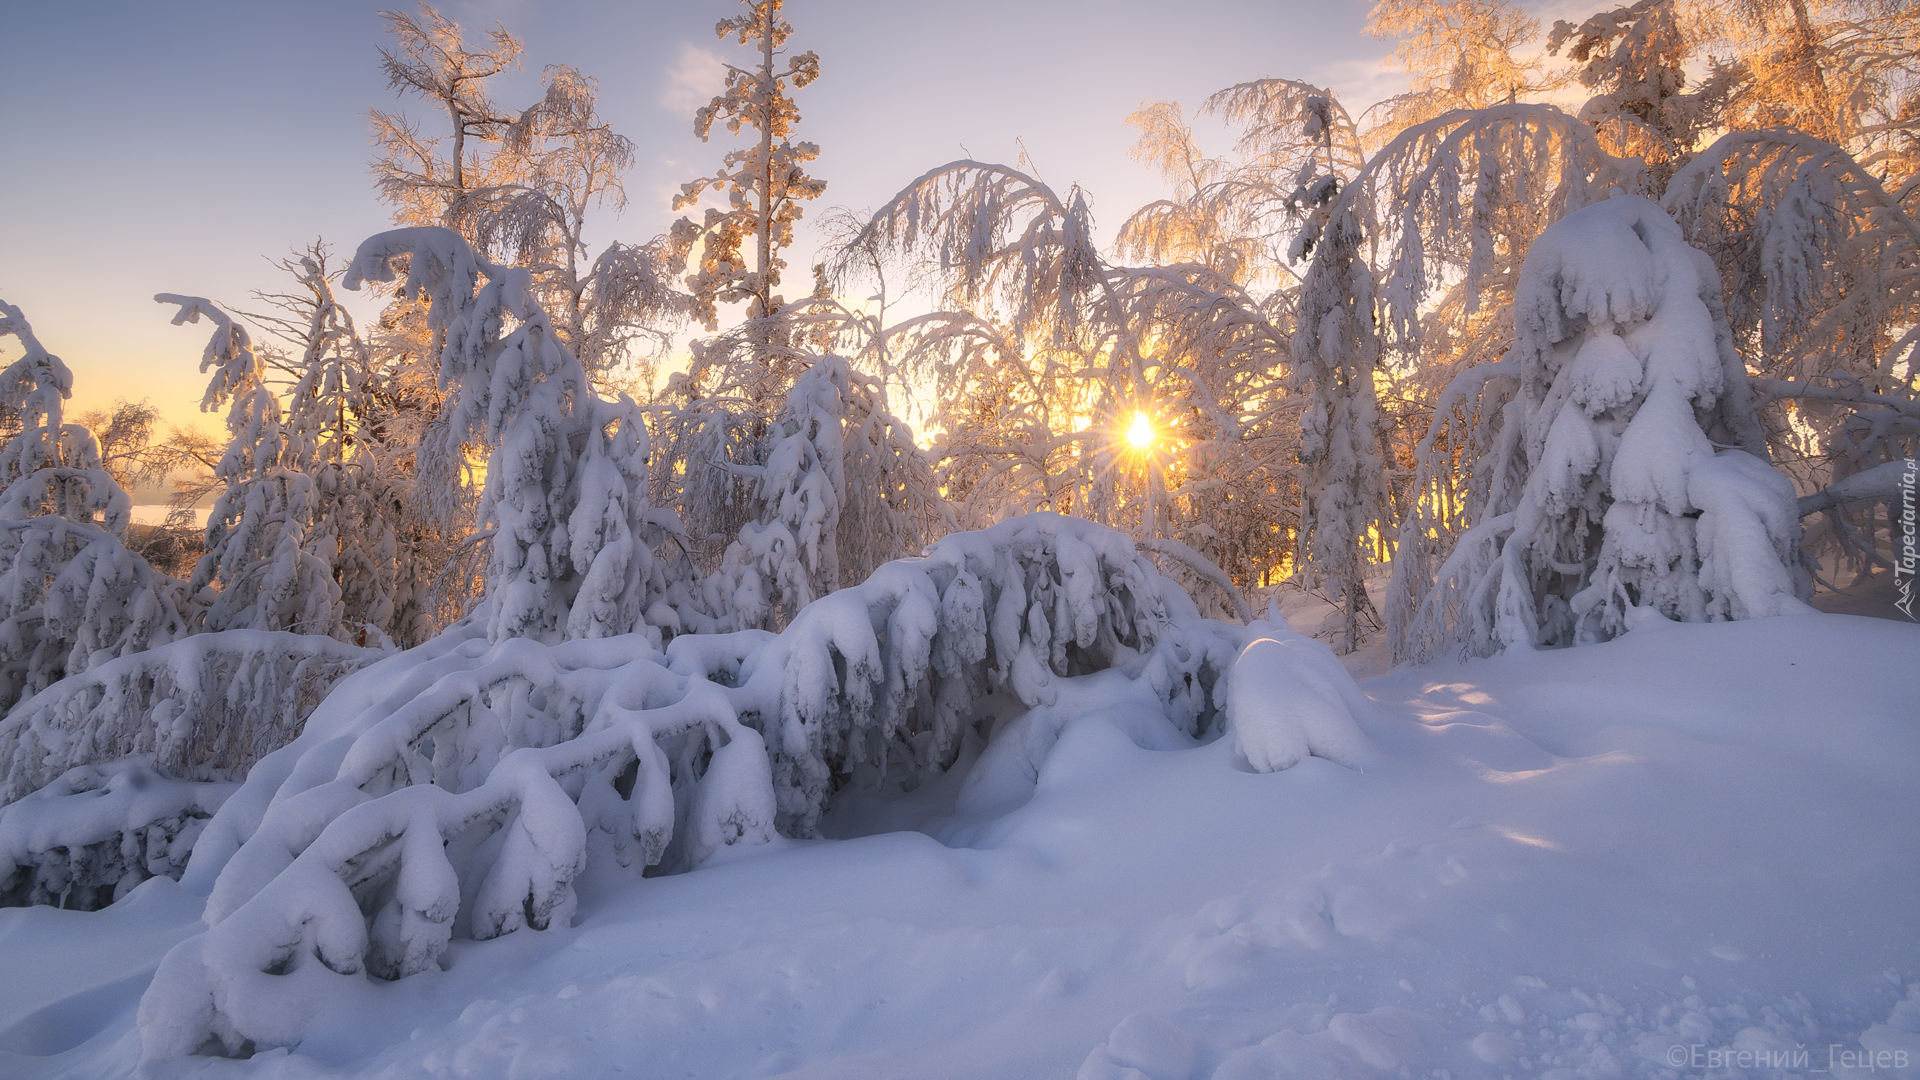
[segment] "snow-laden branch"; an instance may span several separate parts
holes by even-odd
[[[1014,336],[1021,339],[1049,327],[1054,345],[1062,345],[1080,332],[1082,300],[1100,285],[1104,268],[1093,241],[1091,214],[1083,194],[1076,189],[1063,199],[1040,181],[1014,168],[962,159],[928,170],[881,208],[843,251],[890,250],[919,256],[931,263],[948,283],[949,290],[963,305],[986,300],[1002,309]]]
[[[1888,461],[1854,474],[1818,492],[1800,497],[1797,502],[1798,514],[1802,517],[1855,502],[1870,500],[1898,500],[1904,490],[1911,490],[1916,466],[1912,460]]]
[[[322,636],[246,630],[196,634],[108,660],[68,676],[18,704],[0,723],[0,805],[13,802],[68,770],[89,763],[146,755],[159,770],[178,777],[237,778],[267,753],[292,740],[305,719],[340,678],[382,654]]]
[[[1884,390],[1910,386],[1920,360],[1920,339],[1914,325],[1920,314],[1920,223],[1876,176],[1839,147],[1787,128],[1724,135],[1674,175],[1663,204],[1680,222],[1690,242],[1712,253],[1725,280],[1728,314],[1737,333],[1759,332],[1760,354],[1753,359],[1762,374],[1806,379],[1840,371]]]
[[[1801,381],[1756,378],[1748,380],[1754,390],[1771,399],[1800,399],[1864,405],[1888,409],[1920,420],[1920,399],[1869,392],[1860,387],[1857,382],[1844,386],[1820,386]]]
[[[1143,541],[1138,546],[1176,559],[1203,580],[1211,584],[1223,594],[1243,622],[1251,621],[1252,613],[1244,597],[1226,573],[1213,563],[1188,546],[1176,540],[1162,538]]]

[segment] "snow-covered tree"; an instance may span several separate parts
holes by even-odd
[[[1792,471],[1803,490],[1836,488],[1858,474],[1920,453],[1920,221],[1884,181],[1838,146],[1795,132],[1776,130],[1723,136],[1672,179],[1665,202],[1695,244],[1711,253],[1725,283],[1730,327],[1749,362],[1773,459]],[[1889,565],[1876,531],[1892,532],[1896,509],[1888,492],[1877,508],[1860,495],[1819,501],[1824,517],[1810,539],[1821,554],[1850,562],[1856,572]]]
[[[20,429],[0,452],[0,482],[9,493],[3,501],[14,520],[46,513],[120,532],[130,511],[130,499],[104,467],[97,443],[89,430],[64,422],[64,401],[72,395],[72,374],[60,358],[44,350],[20,309],[6,304],[0,311],[0,334],[12,335],[24,351],[0,376],[0,391],[21,419]]]
[[[1127,119],[1139,132],[1130,153],[1136,160],[1158,172],[1171,188],[1170,195],[1137,209],[1121,227],[1115,248],[1124,256],[1161,263],[1191,263],[1203,265],[1212,273],[1244,283],[1272,265],[1275,245],[1259,220],[1261,210],[1282,200],[1283,194],[1265,187],[1267,170],[1236,169],[1231,161],[1206,155],[1176,102],[1146,104]]]
[[[398,445],[383,431],[389,376],[333,291],[338,272],[330,268],[328,247],[318,241],[278,265],[292,277],[297,291],[255,294],[275,310],[246,315],[298,349],[297,355],[263,354],[268,366],[282,369],[292,381],[286,392],[284,425],[287,441],[281,464],[312,477],[315,503],[306,549],[325,562],[341,593],[332,635],[343,639],[416,643],[434,632],[421,583],[423,554],[405,541],[414,537],[406,496],[412,482],[404,465],[412,449],[403,435]],[[424,568],[429,579],[439,567]]]
[[[490,262],[450,228],[420,227],[382,233],[360,245],[343,283],[353,289],[368,281],[395,281],[397,261],[407,265],[398,295],[429,303],[429,325],[439,343],[440,378],[450,395],[434,439],[422,447],[422,477],[447,476],[464,467],[469,447],[491,447],[476,524],[492,547],[480,617],[492,639],[600,637],[641,631],[648,625],[648,608],[666,586],[649,546],[657,531],[678,528],[671,514],[651,511],[647,503],[648,438],[639,409],[628,397],[612,403],[594,395],[584,371],[556,334],[535,296],[530,272]],[[445,500],[453,485],[440,485]]]
[[[1300,568],[1309,587],[1323,583],[1345,614],[1344,646],[1350,651],[1359,643],[1361,618],[1373,615],[1365,584],[1366,567],[1379,559],[1377,539],[1390,517],[1388,456],[1382,451],[1380,418],[1374,377],[1381,351],[1376,325],[1377,285],[1363,255],[1369,239],[1351,216],[1342,215],[1321,232],[1315,258],[1301,289],[1300,327],[1293,336],[1293,389],[1310,398],[1301,419],[1300,457],[1301,463]]]
[[[1703,4],[1701,13],[1706,47],[1740,69],[1728,106],[1726,126],[1737,133],[1787,127],[1840,147],[1898,188],[1920,174],[1920,13],[1910,4],[1857,0],[1755,0],[1751,2]]]
[[[706,606],[727,629],[782,626],[816,598],[863,580],[882,563],[918,552],[941,521],[933,472],[904,424],[881,409],[877,384],[855,372],[844,358],[830,355],[818,359],[788,393],[786,407],[772,428],[761,466],[735,468],[749,479],[751,504],[758,511],[724,552],[719,569],[705,582]]]
[[[20,309],[0,300],[0,336],[12,335],[24,351],[0,375],[0,400],[19,412],[23,427],[0,451],[0,712],[60,680],[123,655],[155,646],[187,633],[193,610],[180,583],[156,571],[123,543],[131,513],[131,499],[105,468],[95,439],[85,427],[64,422],[64,402],[72,392],[72,374],[63,362],[41,345]]]
[[[541,300],[563,340],[598,386],[633,381],[629,364],[665,343],[665,324],[682,316],[687,298],[672,288],[672,274],[684,267],[685,253],[663,236],[639,245],[611,243],[594,258],[584,235],[590,208],[621,210],[627,202],[621,177],[633,164],[633,146],[597,112],[597,82],[568,66],[550,66],[544,74],[546,94],[506,129],[502,156],[510,158],[511,173],[470,194],[472,239],[496,258],[526,268],[534,275]]]
[[[723,334],[719,339],[690,341],[690,370],[670,375],[664,392],[651,404],[660,413],[655,425],[660,450],[652,464],[652,498],[657,505],[674,506],[687,536],[683,556],[693,577],[717,570],[721,554],[753,516],[748,478],[736,466],[750,466],[761,450],[742,387],[722,380],[729,372],[738,373],[738,367],[713,362],[714,353],[741,345],[737,337]]]
[[[695,114],[694,131],[705,142],[718,122],[736,136],[749,127],[755,133],[751,144],[725,154],[719,171],[684,184],[674,201],[674,209],[694,205],[709,191],[725,197],[727,208],[709,207],[700,223],[684,217],[673,228],[676,242],[701,245],[699,268],[688,280],[697,317],[713,330],[718,324],[718,305],[745,302],[748,321],[769,319],[785,304],[777,293],[786,264],[783,253],[793,242],[793,228],[803,215],[803,203],[821,195],[826,183],[808,176],[803,167],[820,153],[816,145],[789,139],[801,115],[787,88],[802,89],[819,76],[819,59],[812,51],[789,55],[787,45],[793,29],[782,17],[782,0],[743,0],[749,12],[718,22],[716,35],[753,47],[758,56],[752,67],[727,66],[725,90]],[[757,331],[756,340],[771,340],[771,326]]]
[[[595,81],[566,65],[546,68],[542,99],[515,114],[491,101],[490,81],[519,62],[522,42],[500,26],[486,32],[484,43],[469,43],[460,25],[428,7],[417,14],[385,13],[392,42],[381,54],[391,87],[444,115],[425,131],[398,113],[370,112],[380,156],[374,165],[382,196],[393,208],[396,225],[452,227],[488,259],[529,270],[533,296],[548,313],[548,328],[580,363],[596,391],[607,396],[651,384],[650,354],[685,311],[685,298],[670,285],[684,264],[685,248],[661,236],[640,244],[613,242],[594,255],[586,241],[590,211],[624,206],[623,174],[632,163],[632,145],[599,115]],[[484,587],[484,545],[468,535],[480,499],[478,471],[464,467],[491,449],[477,442],[460,454],[445,453],[449,427],[465,423],[447,416],[436,326],[422,304],[401,300],[389,306],[372,338],[379,372],[373,424],[380,433],[384,477],[407,511],[396,524],[396,635],[411,642],[459,617]]]
[[[1197,403],[1182,431],[1196,451],[1187,475],[1204,479],[1187,484],[1188,540],[1250,587],[1278,581],[1301,554],[1304,482],[1319,462],[1306,424],[1312,399],[1290,346],[1302,299],[1296,264],[1318,244],[1342,190],[1367,162],[1360,133],[1332,91],[1287,79],[1263,79],[1235,85],[1210,96],[1201,111],[1239,128],[1234,160],[1208,159],[1205,169],[1192,166],[1200,156],[1190,131],[1163,118],[1145,130],[1136,150],[1155,160],[1175,185],[1175,196],[1137,212],[1121,231],[1121,248],[1175,266],[1130,275],[1145,286],[1132,304],[1153,319],[1150,337],[1180,359],[1171,369],[1196,375],[1185,399]],[[1177,265],[1196,261],[1230,274],[1231,286]],[[1221,247],[1232,254],[1224,260],[1211,252]],[[1205,242],[1180,241],[1182,232]]]
[[[1290,470],[1275,465],[1286,439],[1279,366],[1285,293],[1255,294],[1280,264],[1271,236],[1228,240],[1254,212],[1233,209],[1226,189],[1253,186],[1248,173],[1203,160],[1178,115],[1161,108],[1142,115],[1142,156],[1170,170],[1179,197],[1145,208],[1122,231],[1123,248],[1137,255],[1184,260],[1171,265],[1117,266],[1094,249],[1087,195],[1075,189],[1062,196],[1023,170],[965,160],[933,169],[889,201],[840,251],[841,277],[880,275],[862,264],[900,258],[939,284],[941,309],[883,329],[890,366],[932,386],[934,406],[928,417],[946,489],[960,519],[982,522],[1011,511],[1044,507],[1138,529],[1182,580],[1252,584],[1268,576],[1290,546]],[[1200,595],[1232,612],[1244,604],[1230,583],[1222,596],[1206,585]],[[1285,192],[1266,186],[1275,207],[1283,205],[1295,179],[1290,173]],[[1214,562],[1233,565],[1231,579]]]
[[[73,674],[17,705],[0,724],[0,805],[13,802],[76,767],[135,758],[164,775],[187,780],[239,780],[258,759],[295,738],[305,720],[341,676],[380,657],[383,653],[314,635],[240,630],[186,635],[171,642],[112,659]]]
[[[1453,645],[1469,654],[1606,640],[1650,615],[1684,621],[1750,618],[1804,611],[1808,585],[1799,564],[1799,514],[1792,483],[1771,465],[1722,305],[1720,282],[1709,257],[1686,243],[1677,224],[1653,202],[1619,194],[1568,214],[1532,243],[1515,296],[1516,344],[1499,372],[1471,369],[1461,378],[1484,394],[1498,383],[1518,386],[1500,411],[1501,437],[1471,468],[1487,481],[1469,492],[1457,545],[1427,584],[1419,580],[1422,562],[1397,566],[1419,606],[1396,631],[1399,654],[1421,658]],[[1402,536],[1436,526],[1415,513]]]
[[[941,402],[933,421],[949,431],[946,454],[976,457],[990,474],[1020,473],[1013,491],[1037,491],[1012,504],[1082,511],[1088,498],[1086,465],[1101,454],[1125,403],[1146,399],[1144,375],[1127,338],[1118,342],[1103,377],[1080,379],[1094,374],[1096,320],[1111,329],[1121,316],[1105,266],[1093,243],[1091,215],[1085,195],[1076,188],[1063,197],[1032,176],[1006,166],[959,160],[926,172],[875,213],[845,251],[876,250],[922,262],[937,274],[945,310],[888,328],[904,367],[934,379]],[[956,442],[977,420],[990,418],[973,447]],[[986,476],[960,479],[962,491],[982,483]],[[989,483],[983,491],[1005,498]]]
[[[1368,136],[1372,145],[1381,146],[1406,129],[1455,110],[1473,110],[1537,99],[1560,82],[1527,47],[1539,34],[1540,23],[1519,6],[1503,0],[1449,0],[1439,3],[1410,0],[1377,0],[1368,16],[1367,30],[1380,38],[1401,38],[1387,62],[1409,73],[1410,89],[1372,106],[1379,113]]]
[[[683,606],[702,626],[776,627],[811,599],[859,581],[885,561],[918,552],[928,540],[952,528],[931,464],[905,423],[888,408],[889,383],[899,384],[901,373],[890,354],[883,283],[878,310],[854,309],[824,288],[779,313],[787,327],[782,344],[767,343],[748,325],[694,343],[689,371],[673,376],[658,429],[669,438],[653,480],[657,501],[675,504],[688,531],[689,560],[709,575],[698,603]],[[762,383],[751,353],[770,355],[802,372],[757,440],[752,432],[757,409],[750,396]],[[859,360],[851,360],[833,351],[842,347]]]
[[[734,135],[751,130],[752,142],[725,154],[717,171],[683,184],[672,205],[677,210],[717,197],[724,206],[707,205],[700,223],[684,216],[675,223],[665,251],[682,262],[698,244],[698,267],[686,278],[688,311],[709,330],[718,329],[722,305],[745,303],[744,323],[694,347],[691,367],[669,387],[659,427],[664,454],[656,467],[656,489],[681,506],[696,549],[689,555],[702,571],[716,569],[722,552],[757,517],[746,478],[763,465],[776,437],[772,429],[790,387],[812,365],[817,353],[795,337],[792,310],[778,290],[804,202],[819,197],[826,184],[807,175],[804,165],[818,156],[818,146],[790,139],[801,116],[789,90],[805,87],[820,74],[815,53],[788,54],[792,28],[781,16],[781,0],[743,0],[749,11],[716,24],[717,36],[754,47],[758,60],[750,67],[728,65],[724,90],[696,112],[693,131],[706,142],[718,122]]]
[[[181,877],[200,830],[257,760],[289,742],[340,677],[379,658],[379,652],[312,635],[235,630],[194,634],[92,665],[17,703],[0,722],[0,906],[42,904],[91,910],[114,901],[151,876]]]
[[[1633,182],[1584,125],[1551,106],[1517,104],[1450,113],[1406,129],[1350,180],[1300,247],[1313,256],[1301,287],[1293,378],[1311,400],[1302,423],[1302,549],[1307,579],[1328,581],[1346,612],[1348,647],[1359,639],[1362,617],[1372,613],[1362,587],[1366,565],[1381,556],[1407,488],[1389,471],[1403,466],[1382,423],[1376,383],[1384,376],[1472,358],[1504,340],[1503,328],[1480,317],[1490,292],[1496,302],[1510,287],[1527,243],[1541,226],[1615,182]]]
[[[118,399],[111,408],[87,410],[78,417],[79,423],[93,433],[100,453],[101,465],[123,489],[162,482],[170,470],[182,464],[181,456],[165,441],[154,438],[161,413],[149,400],[134,402]]]
[[[111,407],[86,410],[78,418],[79,424],[93,433],[100,452],[101,467],[130,495],[140,488],[159,487],[174,479],[175,506],[161,522],[131,522],[122,538],[126,545],[160,573],[172,578],[189,579],[201,553],[203,531],[191,511],[183,509],[196,501],[210,476],[199,476],[217,457],[210,437],[196,429],[159,432],[161,411],[148,400],[133,402],[117,399]],[[178,482],[181,472],[195,478]]]
[[[204,317],[214,325],[200,368],[213,373],[201,407],[210,410],[227,405],[228,445],[214,473],[225,486],[208,517],[205,551],[191,581],[192,589],[218,588],[203,620],[206,630],[246,629],[279,630],[325,635],[340,629],[340,589],[313,533],[321,508],[310,465],[284,423],[279,400],[264,382],[264,367],[245,328],[204,298],[158,293],[155,301],[177,307],[174,324],[197,323]]]
[[[1547,40],[1550,53],[1564,50],[1580,83],[1595,92],[1579,112],[1582,119],[1594,126],[1612,153],[1645,161],[1658,189],[1693,155],[1699,136],[1722,123],[1727,102],[1744,73],[1738,65],[1723,65],[1710,58],[1707,77],[1689,91],[1686,68],[1702,44],[1696,36],[1688,34],[1678,0],[1640,0],[1634,4],[1595,14],[1579,25],[1559,20]]]
[[[515,119],[489,99],[485,82],[518,64],[523,48],[519,40],[499,26],[486,32],[487,45],[470,48],[459,25],[423,3],[418,17],[398,10],[381,13],[394,43],[379,50],[389,87],[397,92],[416,94],[446,114],[447,132],[444,136],[427,135],[403,115],[375,109],[367,111],[381,156],[372,164],[381,197],[396,207],[396,218],[408,224],[445,224],[458,228],[468,223],[474,191],[511,179],[512,159],[486,147],[501,143]]]

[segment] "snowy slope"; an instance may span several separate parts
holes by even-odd
[[[1882,620],[1811,615],[1712,625],[1645,624],[1611,644],[1396,671],[1365,684],[1381,715],[1360,718],[1375,747],[1360,772],[1315,757],[1281,773],[1251,774],[1226,738],[1198,748],[1146,750],[1135,743],[1167,725],[1111,707],[1069,722],[1040,772],[1034,798],[1013,811],[952,812],[956,781],[927,787],[891,807],[850,799],[826,822],[839,836],[902,821],[923,829],[723,853],[694,873],[639,881],[589,877],[573,928],[453,944],[449,969],[330,995],[307,1043],[240,1062],[199,1058],[148,1066],[150,1076],[1060,1077],[1129,1078],[1626,1076],[1703,1075],[1713,1063],[1786,1064],[1805,1046],[1804,1073],[1828,1068],[1829,1055],[1883,1052],[1876,1075],[1920,1076],[1920,628]],[[167,947],[197,931],[198,899],[161,879],[93,915],[38,908],[0,910],[0,1077],[124,1077],[140,1055],[132,1011]]]

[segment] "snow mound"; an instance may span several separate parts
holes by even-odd
[[[1076,1075],[1076,1080],[1190,1080],[1197,1065],[1197,1046],[1192,1036],[1167,1020],[1147,1013],[1135,1013],[1122,1020],[1109,1035],[1107,1041],[1090,1053]]]
[[[1236,753],[1257,772],[1273,772],[1291,768],[1310,754],[1356,768],[1367,751],[1368,741],[1355,720],[1343,689],[1354,685],[1337,659],[1322,643],[1296,635],[1284,641],[1265,636],[1250,643],[1239,654],[1228,674],[1226,714]]]

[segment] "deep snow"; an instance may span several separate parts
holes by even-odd
[[[195,1058],[147,1066],[150,1076],[1064,1077],[1127,1078],[1628,1076],[1809,1074],[1878,1052],[1876,1075],[1920,1076],[1920,627],[1824,613],[1703,626],[1649,621],[1613,643],[1397,670],[1363,684],[1378,714],[1358,717],[1373,746],[1356,771],[1314,756],[1285,771],[1256,775],[1235,757],[1230,736],[1196,748],[1141,749],[1168,726],[1112,707],[1067,720],[1025,805],[955,799],[960,771],[895,803],[847,798],[823,823],[838,840],[723,851],[694,873],[638,880],[596,867],[582,883],[574,927],[452,945],[447,970],[331,993],[306,1043],[241,1061]],[[0,1076],[127,1076],[140,1056],[133,1010],[163,952],[198,930],[199,898],[157,879],[102,913],[0,909]]]

